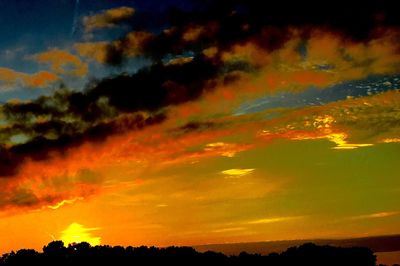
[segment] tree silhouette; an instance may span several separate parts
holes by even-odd
[[[173,247],[162,248],[141,246],[135,247],[110,246],[106,245],[93,247],[87,243],[70,244],[67,248],[62,241],[54,241],[43,247],[43,252],[41,253],[31,249],[22,249],[16,252],[5,253],[0,259],[0,266],[23,265],[36,265],[40,266],[55,265],[67,266],[72,265],[107,265],[118,266],[133,265],[137,266],[160,265],[173,265],[177,266],[190,265],[198,266],[202,265],[237,266],[262,266],[295,266],[300,265],[317,266],[376,266],[376,258],[370,249],[361,247],[345,248],[326,246],[319,246],[309,243],[296,247],[292,247],[281,253],[272,253],[266,256],[258,254],[251,254],[243,252],[236,256],[227,256],[223,254],[210,251],[201,253],[190,247]]]

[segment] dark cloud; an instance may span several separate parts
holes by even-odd
[[[166,106],[179,104],[196,99],[206,90],[213,87],[210,81],[217,77],[219,68],[211,62],[201,58],[197,58],[191,62],[181,65],[167,65],[157,64],[148,69],[141,70],[136,74],[132,76],[119,76],[115,78],[106,79],[96,85],[87,92],[88,98],[92,100],[106,96],[109,100],[110,105],[123,112],[129,112],[141,110],[154,111]]]
[[[91,125],[69,123],[65,123],[60,121],[49,121],[42,124],[36,124],[29,126],[22,130],[29,138],[26,143],[12,145],[10,148],[4,145],[0,152],[0,176],[11,176],[17,174],[19,166],[28,158],[35,161],[49,159],[51,155],[57,154],[61,156],[69,149],[80,145],[85,142],[99,142],[104,141],[107,137],[111,135],[124,133],[128,130],[138,130],[150,125],[156,124],[162,122],[165,118],[164,112],[146,117],[140,114],[135,114],[116,119],[108,122],[101,122]],[[10,130],[9,135],[12,135],[12,130]],[[50,126],[55,124],[58,126]],[[41,128],[41,130],[36,129]]]
[[[9,201],[12,205],[25,206],[30,206],[35,205],[37,204],[39,200],[34,193],[29,190],[25,189],[21,189],[14,191],[14,192]]]
[[[143,43],[141,49],[143,55],[160,61],[164,56],[172,54],[178,55],[189,51],[197,54],[209,46],[216,46],[223,50],[234,44],[252,41],[264,49],[271,50],[280,48],[290,37],[290,29],[301,28],[305,38],[315,27],[338,33],[354,41],[366,41],[378,33],[377,29],[384,27],[395,27],[400,25],[400,19],[396,12],[397,6],[396,1],[384,0],[347,1],[343,0],[333,1],[269,1],[247,0],[220,0],[198,1],[194,0],[192,10],[174,8],[170,8],[166,15],[167,19],[164,24],[164,31]],[[106,62],[113,65],[123,63],[125,56],[130,49],[128,33],[127,37],[121,38],[118,42],[126,44],[116,46],[114,42],[108,46],[107,51]],[[201,31],[194,38],[185,38],[186,34],[193,28]],[[138,23],[134,21],[132,25],[132,29],[138,30]],[[151,29],[139,28],[143,31]]]
[[[178,128],[174,130],[175,132],[183,134],[195,131],[203,131],[213,128],[221,127],[223,125],[212,122],[203,122],[191,121],[193,122],[189,122]]]
[[[0,193],[0,208],[4,208],[13,206],[24,207],[29,207],[36,206],[40,201],[40,200],[34,193],[34,192],[28,189],[24,188],[18,188],[8,191],[4,191]]]
[[[32,160],[44,160],[49,158],[50,154],[57,153],[61,155],[68,149],[88,141],[93,142],[100,142],[105,140],[108,136],[123,133],[129,130],[138,130],[150,125],[162,122],[166,117],[165,107],[176,105],[197,99],[206,91],[213,88],[213,81],[218,75],[218,69],[213,63],[201,58],[185,64],[165,66],[161,64],[157,64],[149,68],[143,69],[132,75],[122,75],[105,79],[98,82],[91,82],[83,92],[77,92],[61,89],[50,96],[43,96],[31,102],[9,103],[2,106],[2,112],[6,125],[0,131],[2,146],[0,153],[0,176],[10,176],[16,174],[21,163],[28,158]]]
[[[89,169],[82,169],[77,174],[75,182],[79,183],[90,184],[99,184],[103,182],[104,181],[104,177],[100,174]]]

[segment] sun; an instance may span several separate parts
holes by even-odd
[[[101,239],[102,238],[98,237],[92,236],[92,231],[96,231],[100,229],[101,228],[86,228],[82,225],[78,223],[71,223],[65,230],[61,232],[61,239],[66,245],[70,244],[74,244],[84,242],[86,242],[93,246],[100,245]]]

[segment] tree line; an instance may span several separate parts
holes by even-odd
[[[23,265],[36,265],[40,266],[55,265],[59,266],[76,265],[110,265],[114,266],[131,265],[143,266],[154,265],[191,265],[198,266],[202,265],[235,266],[256,266],[260,265],[267,266],[305,265],[310,266],[376,266],[376,257],[369,248],[361,247],[346,248],[329,246],[320,246],[310,243],[304,244],[297,247],[292,247],[281,253],[272,253],[268,255],[250,254],[243,252],[236,256],[228,256],[221,253],[209,251],[201,253],[190,247],[171,247],[163,248],[140,246],[142,247],[128,247],[103,245],[99,246],[92,246],[86,242],[75,244],[71,244],[66,247],[62,241],[54,241],[43,247],[43,253],[32,249],[23,249],[4,254],[0,259],[0,266]]]

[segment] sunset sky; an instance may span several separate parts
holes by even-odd
[[[69,242],[87,241],[93,244],[126,245],[184,245],[317,238],[340,238],[396,234],[400,232],[400,19],[392,1],[285,1],[222,0],[218,1],[178,0],[127,1],[119,0],[0,0],[0,253],[19,248],[40,248],[56,238]]]

